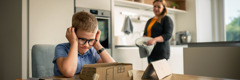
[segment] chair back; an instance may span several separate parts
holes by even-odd
[[[54,54],[56,45],[44,44],[36,44],[38,45],[34,45],[32,48],[32,77],[36,78],[45,77],[53,76],[54,75],[53,71],[54,67],[54,63],[53,65],[52,61],[54,57]]]

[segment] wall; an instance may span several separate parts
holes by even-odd
[[[72,0],[30,0],[29,3],[29,70],[30,78],[31,76],[31,49],[34,44],[57,44],[61,43],[68,42],[65,36],[66,32],[66,29],[71,26],[72,16],[74,12],[74,1]]]
[[[28,0],[22,0],[22,37],[21,35],[22,39],[22,79],[27,79],[28,75]]]
[[[213,37],[212,33],[213,35],[212,29],[213,25],[212,27],[212,15],[211,10],[212,12],[211,8],[212,10],[211,5],[211,0],[196,0],[196,19],[197,25],[196,23],[197,30],[196,28],[197,32],[196,30],[197,36],[197,42],[211,42],[213,41]]]
[[[192,42],[196,42],[197,41],[196,26],[196,8],[195,4],[196,6],[196,1],[194,0],[186,0],[186,11],[188,11],[184,14],[175,14],[177,15],[176,18],[176,24],[177,28],[176,26],[176,31],[182,31],[187,30],[191,33],[192,37]]]
[[[190,31],[190,32],[192,36],[192,42],[209,42],[213,41],[215,35],[213,35],[214,32],[212,22],[213,17],[212,16],[212,4],[211,0],[186,0],[186,14],[177,14],[176,19],[176,24],[177,26],[176,31],[182,31],[186,30]]]
[[[0,41],[1,46],[0,47],[1,51],[0,55],[1,53],[0,64],[1,62],[0,71],[0,80],[11,80],[20,79],[22,76],[22,52],[22,43],[21,45],[22,40],[21,36],[22,32],[22,13],[21,9],[22,5],[22,1],[20,0],[1,0],[0,3],[0,11],[1,9],[0,22],[1,26],[0,33],[1,38]]]
[[[224,16],[223,18],[224,14],[224,0],[211,0],[212,2],[211,1],[212,5],[212,19],[213,17],[212,21],[213,29],[212,28],[213,32],[213,40],[216,41],[227,41],[225,40],[226,38],[225,29]]]

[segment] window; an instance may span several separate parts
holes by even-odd
[[[229,41],[240,41],[240,4],[239,6],[240,0],[224,0],[224,16],[225,22],[224,20],[225,25],[226,35],[226,40]]]

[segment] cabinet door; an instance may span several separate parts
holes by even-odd
[[[178,47],[174,46],[176,47],[170,47],[170,57],[168,61],[173,73],[182,74],[184,74],[183,69],[183,47]]]
[[[116,48],[113,54],[113,57],[117,62],[122,63],[132,63],[133,67],[133,70],[145,70],[148,65],[147,60],[147,58],[140,58],[139,51],[140,50],[136,47],[124,47],[122,48]]]
[[[81,7],[93,9],[110,10],[110,6],[111,0],[76,0],[76,7]]]

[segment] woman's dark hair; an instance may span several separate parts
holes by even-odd
[[[166,4],[165,1],[166,0],[154,0],[153,4],[153,6],[155,2],[161,2],[164,8],[161,14],[157,16],[159,17],[158,18],[157,22],[161,23],[161,19],[165,16],[166,16],[168,11],[165,4]]]

